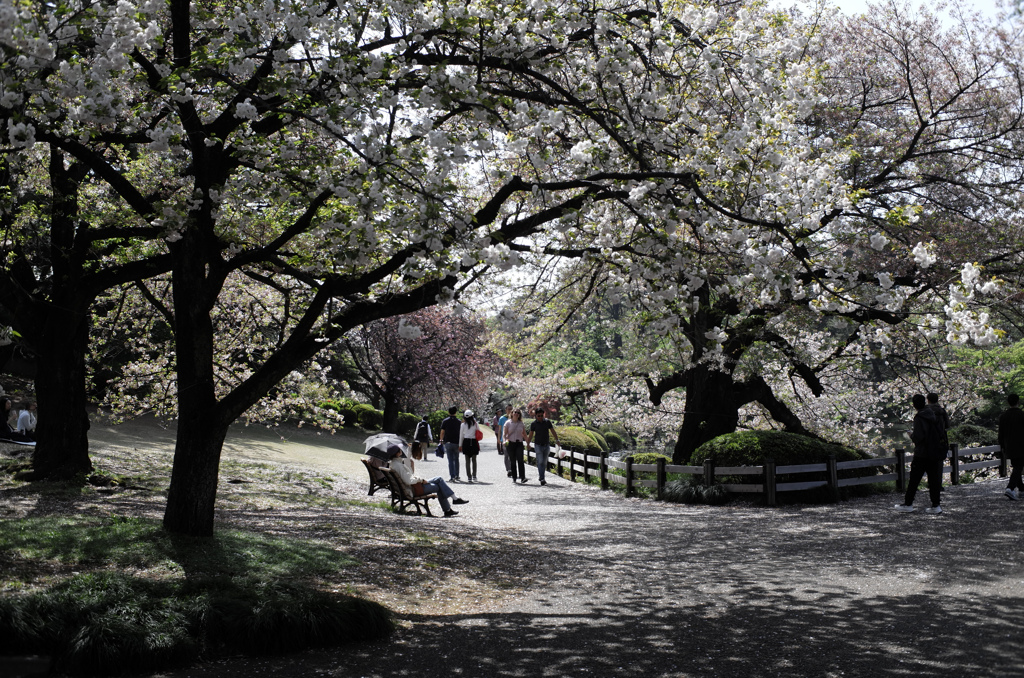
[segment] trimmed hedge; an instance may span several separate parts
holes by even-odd
[[[354,408],[356,420],[359,426],[367,430],[380,430],[383,425],[383,413],[367,404],[357,404]]]
[[[659,453],[648,452],[646,453],[639,453],[631,455],[634,464],[657,464],[659,459],[664,459],[666,464],[671,464],[673,460],[669,456]]]
[[[848,447],[797,434],[778,431],[742,431],[720,436],[705,443],[695,450],[690,460],[690,465],[702,465],[705,460],[713,458],[718,466],[758,466],[766,459],[772,459],[779,465],[784,465],[826,462],[831,454],[839,461],[849,461],[869,458],[863,453]]]
[[[591,430],[587,429],[586,431],[589,436],[598,444],[602,451],[606,452],[610,451],[609,445],[606,440],[604,436],[598,432]]]
[[[592,433],[581,427],[569,426],[565,427],[556,427],[556,432],[561,446],[566,449],[571,449],[580,452],[585,452],[589,454],[599,455],[602,451],[601,447],[596,438],[589,433]]]
[[[603,425],[597,430],[608,440],[610,446],[612,444],[609,436],[613,434],[621,441],[621,447],[612,447],[613,450],[623,450],[632,448],[634,444],[634,439],[624,425],[618,422],[615,422]]]
[[[609,451],[618,451],[626,449],[623,439],[614,431],[608,431],[603,434],[609,448]]]
[[[949,443],[956,443],[963,447],[976,442],[979,446],[989,446],[998,444],[998,434],[996,430],[973,424],[964,424],[952,427],[946,431]]]
[[[399,412],[398,416],[397,427],[397,433],[400,435],[411,438],[415,431],[416,426],[422,418],[410,413]]]

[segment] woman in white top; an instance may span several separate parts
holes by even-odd
[[[36,428],[37,418],[35,413],[37,408],[37,403],[33,401],[26,401],[17,419],[17,432],[33,440]]]
[[[521,410],[515,409],[504,425],[503,434],[505,442],[506,454],[509,458],[513,483],[518,479],[523,483],[526,483],[524,453],[525,430]]]
[[[466,410],[464,413],[464,419],[460,429],[460,444],[459,451],[463,453],[466,459],[467,480],[472,481],[477,479],[477,456],[479,452],[479,443],[477,437],[477,433],[479,428],[472,410]]]

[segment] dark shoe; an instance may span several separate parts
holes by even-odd
[[[539,480],[541,486],[546,485],[546,481],[544,480]]]
[[[461,498],[457,498],[452,501],[452,504],[460,505],[461,504],[465,504],[469,503],[467,499]]]
[[[508,472],[507,475],[508,477],[513,478],[513,474],[510,472]]]
[[[449,510],[444,513],[444,517],[452,517],[458,515],[458,512],[453,510]]]

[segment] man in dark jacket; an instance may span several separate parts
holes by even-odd
[[[1024,411],[1019,407],[1020,397],[1016,394],[1011,394],[1006,398],[1010,407],[1000,416],[998,430],[998,442],[1005,457],[1010,460],[1012,467],[1009,483],[1004,494],[1011,500],[1019,500],[1019,490],[1024,488],[1022,481],[1022,468],[1024,468]]]
[[[913,501],[920,482],[927,473],[929,493],[932,505],[925,512],[931,514],[942,514],[941,501],[942,466],[945,458],[946,449],[943,445],[942,428],[933,410],[927,408],[925,395],[917,394],[911,399],[916,412],[913,422],[913,430],[910,436],[915,446],[904,504],[895,505],[896,510],[907,512],[914,512]]]
[[[461,420],[456,415],[458,408],[453,406],[448,409],[449,416],[441,421],[439,438],[448,460],[450,477],[448,482],[460,482],[460,475],[459,453]]]

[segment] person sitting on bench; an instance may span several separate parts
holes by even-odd
[[[459,514],[453,510],[448,498],[453,498],[451,504],[467,504],[468,500],[457,497],[454,492],[440,476],[427,480],[413,474],[412,461],[404,456],[401,448],[396,445],[388,446],[389,460],[389,466],[396,474],[410,496],[417,496],[413,486],[422,485],[422,494],[431,494],[436,493],[445,517],[451,517]]]

